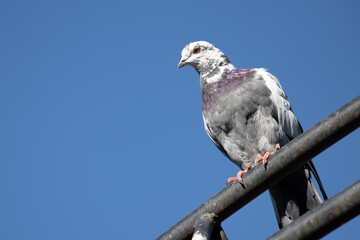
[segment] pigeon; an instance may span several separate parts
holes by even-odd
[[[277,78],[263,68],[237,69],[222,51],[205,41],[197,41],[186,45],[182,51],[178,68],[188,65],[193,67],[199,74],[202,94],[202,109],[204,126],[207,133],[213,142],[225,156],[242,169],[235,178],[229,178],[228,183],[242,179],[242,175],[261,162],[265,164],[269,156],[303,132],[302,128],[292,109],[288,98],[284,92]],[[278,224],[280,229],[289,224],[300,216],[323,202],[312,181],[311,172],[317,181],[325,201],[327,196],[313,162],[311,160],[277,184],[269,189],[270,195]]]

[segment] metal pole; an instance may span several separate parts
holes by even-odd
[[[200,206],[160,236],[158,239],[190,239],[194,229],[197,220],[203,213],[210,212],[216,214],[219,222],[221,222],[262,193],[270,187],[286,177],[295,170],[303,165],[309,160],[360,126],[360,95],[293,140],[269,158],[268,164],[266,165],[266,169],[261,165],[255,167],[248,173],[244,175],[242,183],[236,182],[228,186]]]
[[[196,224],[193,236],[192,235],[192,240],[228,240],[228,239],[220,224],[216,224],[216,215],[212,213],[206,213],[202,215],[201,215],[197,221]]]
[[[315,208],[303,215],[292,223],[283,228],[272,236],[267,239],[269,240],[285,240],[290,239],[294,240],[311,239],[319,239],[356,216],[360,213],[360,181],[357,182]]]
[[[215,225],[215,219],[214,221],[215,214],[208,213],[204,213],[206,214],[201,215],[197,221],[192,239],[193,240],[210,240],[210,239],[214,225]]]
[[[228,239],[225,233],[220,224],[215,224],[214,228],[211,235],[211,239],[209,240],[228,240]]]

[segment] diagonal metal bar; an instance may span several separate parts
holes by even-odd
[[[254,168],[248,173],[243,176],[243,183],[234,183],[228,186],[204,203],[160,236],[158,239],[191,239],[197,219],[206,212],[215,213],[218,217],[217,221],[221,222],[262,193],[270,187],[289,175],[292,172],[303,165],[309,160],[321,152],[353,131],[360,126],[360,95],[324,119],[289,143],[273,155],[270,158],[266,168],[260,165]]]
[[[285,227],[267,239],[270,240],[288,240],[286,239],[298,240],[319,239],[343,224],[356,216],[360,214],[360,180],[320,205],[303,215],[291,224]]]

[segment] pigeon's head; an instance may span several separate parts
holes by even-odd
[[[204,41],[196,41],[198,42],[193,42],[184,47],[181,54],[181,59],[178,65],[178,69],[186,65],[189,65],[195,68],[197,72],[201,75],[207,74],[216,70],[220,67],[229,64],[232,66],[230,62],[223,52],[212,45],[208,42]]]

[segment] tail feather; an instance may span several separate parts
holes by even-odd
[[[304,165],[279,183],[269,189],[270,195],[272,201],[279,227],[279,229],[289,224],[300,216],[323,202],[316,189],[312,181],[310,174],[310,170],[308,165]]]
[[[312,173],[313,173],[314,177],[316,180],[319,186],[319,188],[321,192],[324,199],[325,200],[329,199],[328,198],[328,197],[323,186],[319,176],[315,167],[311,159],[307,164],[307,165]]]

